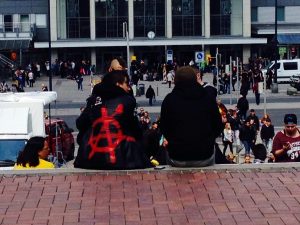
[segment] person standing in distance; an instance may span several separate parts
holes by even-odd
[[[154,98],[155,100],[155,92],[151,85],[150,84],[146,92],[146,98],[150,99],[149,100],[149,105],[152,106],[153,105],[152,101],[153,101]]]

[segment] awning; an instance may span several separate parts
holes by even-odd
[[[30,44],[30,40],[28,39],[24,40],[0,40],[0,50],[15,50],[24,49],[28,49]]]
[[[277,35],[278,43],[281,44],[300,44],[300,34],[279,34]]]

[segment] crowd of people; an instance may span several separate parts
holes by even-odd
[[[141,107],[137,113],[137,106],[130,83],[130,78],[127,73],[126,66],[121,59],[114,59],[107,73],[103,78],[102,82],[96,85],[76,121],[76,125],[79,131],[77,142],[79,146],[78,153],[74,163],[75,168],[96,169],[132,169],[145,168],[168,164],[177,167],[198,167],[207,166],[217,163],[234,163],[234,147],[236,147],[236,152],[245,151],[245,163],[280,162],[289,162],[298,161],[300,147],[300,133],[297,127],[297,117],[293,114],[287,114],[284,118],[284,129],[276,134],[269,115],[264,115],[260,120],[253,109],[249,110],[249,105],[246,91],[241,90],[241,96],[235,109],[227,109],[221,101],[216,99],[217,95],[217,89],[202,80],[203,73],[195,66],[183,66],[176,69],[173,79],[174,87],[170,93],[163,100],[160,117],[153,120],[147,111]],[[21,162],[22,167],[34,167],[36,163],[31,165],[29,161]],[[223,150],[216,142],[218,138],[222,138]],[[42,159],[46,158],[38,153],[44,148],[37,148],[37,155]],[[20,157],[27,152],[25,150],[20,153]],[[230,153],[226,155],[228,147]],[[257,139],[261,136],[261,142]]]

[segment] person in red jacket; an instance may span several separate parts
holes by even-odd
[[[275,136],[273,140],[273,144],[272,151],[275,157],[275,162],[299,162],[300,160],[300,132],[298,128],[297,127],[297,116],[294,114],[286,114],[284,118],[284,129],[278,132]]]

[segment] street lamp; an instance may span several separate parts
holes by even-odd
[[[129,77],[130,75],[130,60],[129,45],[129,40],[128,29],[127,22],[123,22],[123,38],[126,38],[127,54],[127,70]]]
[[[272,93],[278,93],[278,89],[277,76],[277,64],[278,48],[277,31],[278,24],[277,23],[277,0],[275,0],[275,33],[274,37],[275,53],[275,64],[274,77],[272,87]]]
[[[49,56],[48,54],[49,66],[49,91],[52,91],[52,80],[51,63],[51,26],[50,17],[51,19],[50,12],[51,12],[50,7],[50,0],[48,0],[48,37],[49,47],[48,52]]]

